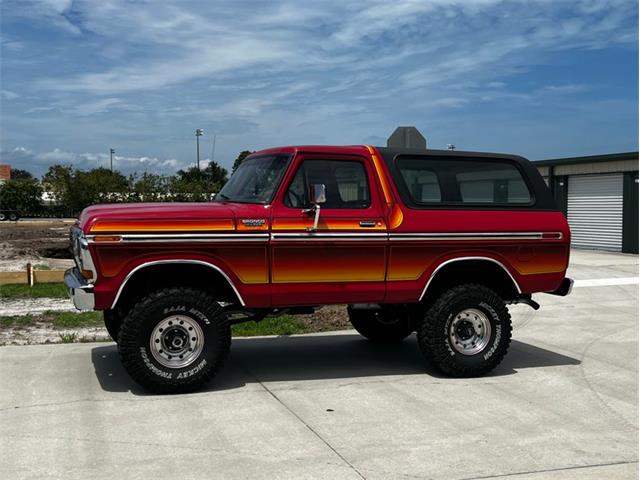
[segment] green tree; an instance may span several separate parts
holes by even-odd
[[[73,176],[71,197],[73,202],[71,206],[75,210],[81,210],[87,206],[98,203],[111,203],[128,201],[131,190],[129,180],[120,172],[101,167],[87,171],[80,170],[76,170]]]
[[[42,189],[40,183],[35,179],[26,179],[10,180],[0,184],[0,206],[5,209],[17,210],[23,214],[27,213],[31,214],[40,213],[42,206],[41,202],[42,194]]]
[[[29,171],[18,169],[12,169],[11,172],[11,180],[31,180],[35,178]]]
[[[228,171],[224,168],[220,166],[214,161],[210,161],[206,168],[205,168],[203,172],[207,181],[219,184],[220,189],[228,180]]]
[[[227,180],[227,170],[220,166],[215,162],[211,160],[205,169],[199,170],[196,166],[185,170],[179,170],[176,175],[169,180],[169,189],[172,199],[178,201],[210,201],[215,193],[217,193]]]
[[[238,156],[234,161],[232,168],[232,174],[234,173],[247,156],[255,152],[249,151],[250,150],[245,150],[240,152]]]
[[[66,211],[77,212],[90,205],[98,203],[106,203],[128,201],[131,194],[131,186],[128,178],[119,172],[104,168],[98,168],[87,171],[77,170],[70,166],[55,165],[50,167],[48,171],[43,178],[43,185],[46,191],[51,194],[55,202],[64,207]]]
[[[198,202],[209,201],[213,198],[213,194],[217,193],[221,187],[216,183],[211,183],[204,181],[197,181],[191,180],[178,176],[170,177],[169,186],[170,196],[173,201]]]
[[[171,177],[164,176],[145,172],[139,178],[131,177],[130,182],[133,186],[131,201],[154,202],[167,200],[168,196]]]
[[[45,191],[50,194],[54,202],[65,206],[69,208],[71,203],[71,185],[74,174],[74,170],[71,166],[58,164],[50,166],[47,172],[42,179],[42,185]]]

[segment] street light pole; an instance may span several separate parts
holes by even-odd
[[[197,167],[199,171],[200,169],[200,156],[199,141],[199,137],[203,135],[204,133],[203,129],[198,128],[195,132],[197,143]]]
[[[110,149],[110,168],[113,173],[113,156],[115,153],[115,149],[111,148]]]

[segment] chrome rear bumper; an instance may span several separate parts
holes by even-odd
[[[565,276],[559,288],[554,291],[546,292],[553,295],[562,296],[566,296],[570,294],[573,288],[574,280]]]
[[[81,310],[93,310],[95,305],[94,291],[94,287],[85,280],[80,273],[79,268],[75,267],[65,271],[64,279],[68,292],[69,297],[71,298],[76,309]]]

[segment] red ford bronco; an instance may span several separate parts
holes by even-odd
[[[394,149],[363,146],[303,146],[268,149],[248,156],[212,203],[160,203],[92,206],[84,210],[70,234],[76,265],[64,277],[75,306],[83,310],[103,310],[106,327],[117,344],[121,361],[133,380],[154,392],[187,392],[199,387],[217,372],[230,348],[230,325],[239,321],[259,321],[270,315],[308,313],[320,305],[346,304],[354,329],[374,342],[399,342],[416,331],[418,344],[427,360],[448,376],[477,376],[491,371],[505,356],[512,336],[508,304],[524,303],[538,309],[531,293],[569,294],[573,281],[565,276],[569,258],[570,230],[537,169],[524,158],[508,155],[455,151]]]

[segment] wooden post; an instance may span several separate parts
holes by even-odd
[[[32,265],[31,263],[27,263],[26,267],[27,269],[27,277],[28,283],[32,288],[34,284],[34,277]]]

